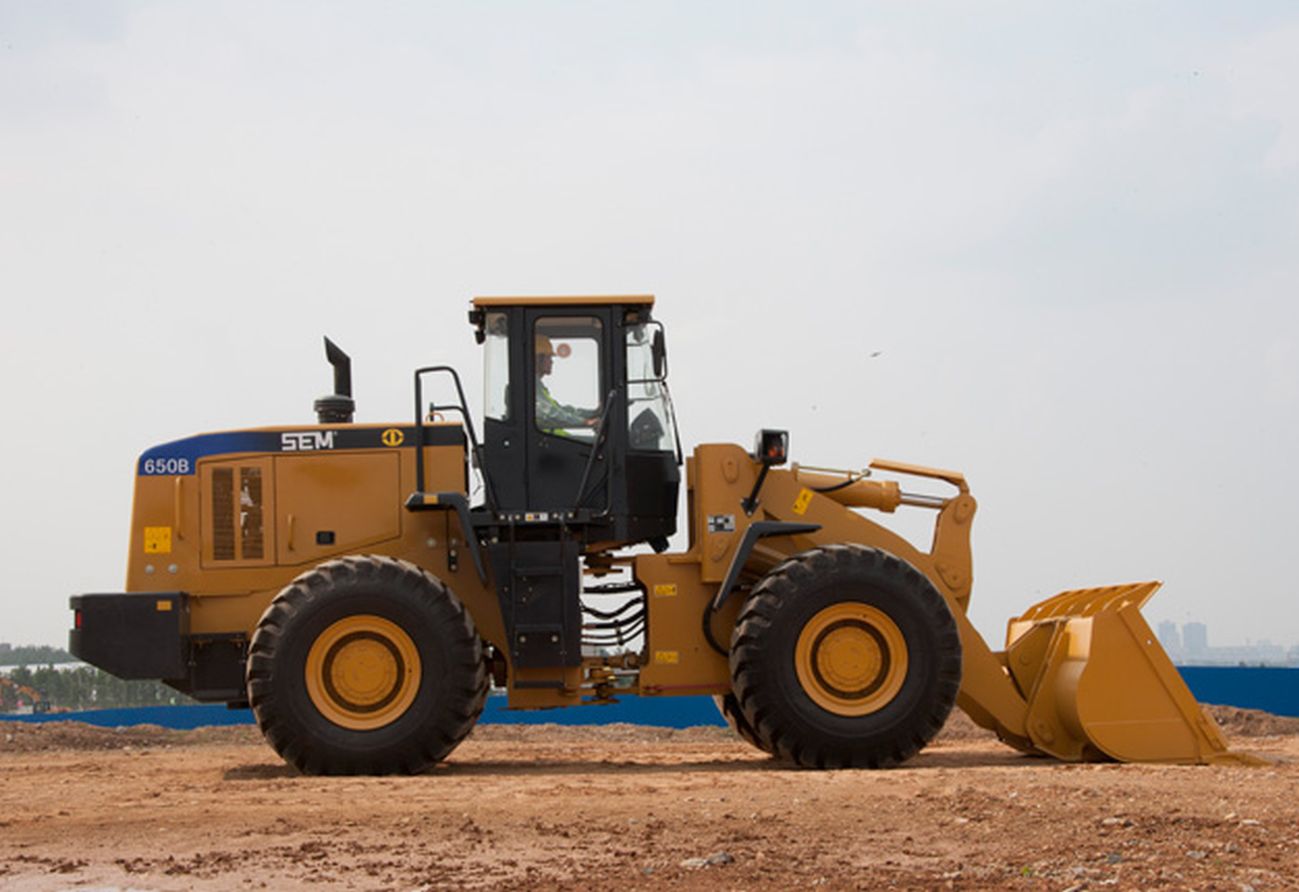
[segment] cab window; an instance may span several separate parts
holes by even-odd
[[[671,451],[675,449],[676,441],[674,415],[666,381],[666,353],[661,326],[652,322],[627,326],[626,332],[627,402],[628,443],[632,449],[650,451]]]
[[[537,428],[547,434],[592,441],[602,411],[601,352],[602,325],[598,318],[583,316],[556,316],[538,319],[534,325],[533,338],[535,386],[534,391],[534,417]]]
[[[484,352],[485,369],[484,380],[485,389],[484,400],[485,417],[500,421],[509,421],[509,340],[506,314],[497,312],[486,314],[484,328],[485,333]]]

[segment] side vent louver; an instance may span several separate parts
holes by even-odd
[[[212,544],[214,560],[235,560],[233,468],[215,468],[212,474]]]
[[[240,470],[241,492],[240,498],[241,510],[241,546],[243,559],[261,559],[264,555],[262,484],[262,473],[260,468],[243,466]]]
[[[211,479],[212,535],[212,559],[217,561],[260,560],[265,557],[265,539],[263,497],[263,479],[261,467],[239,467],[239,488],[235,489],[234,467],[213,468]]]

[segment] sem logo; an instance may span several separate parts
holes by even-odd
[[[284,432],[281,436],[281,451],[310,451],[322,449],[332,449],[334,445],[335,431],[307,431],[303,432]]]
[[[383,431],[381,435],[381,440],[384,445],[390,447],[396,447],[401,445],[404,439],[404,434],[400,429],[390,428]]]

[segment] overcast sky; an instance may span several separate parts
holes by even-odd
[[[789,428],[795,461],[859,467],[874,455],[964,470],[976,497],[974,622],[999,647],[1006,618],[1061,588],[1155,578],[1167,581],[1146,617],[1209,623],[1210,643],[1299,642],[1299,588],[1291,566],[1299,469],[1299,15],[1294,3],[274,3],[0,2],[0,397],[5,417],[0,474],[0,641],[63,643],[69,593],[122,589],[135,458],[147,446],[205,430],[312,421],[311,403],[331,383],[319,340],[327,332],[353,355],[359,421],[405,420],[412,367],[442,361],[461,366],[477,394],[480,361],[463,313],[475,293],[654,293],[667,330],[683,441],[749,443],[758,426]],[[902,531],[924,540],[930,513],[900,519]]]

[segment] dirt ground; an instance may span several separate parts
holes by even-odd
[[[811,772],[784,768],[721,729],[662,730],[631,727],[481,726],[446,764],[420,777],[306,778],[285,767],[250,727],[175,732],[149,727],[115,730],[68,723],[33,725],[0,722],[0,890],[336,889],[862,889],[1051,890],[1150,889],[1251,890],[1299,889],[1299,721],[1215,706],[1212,711],[1236,747],[1267,756],[1273,763],[1263,768],[1061,764],[1022,756],[995,742],[957,715],[937,742],[903,768],[886,771]]]

